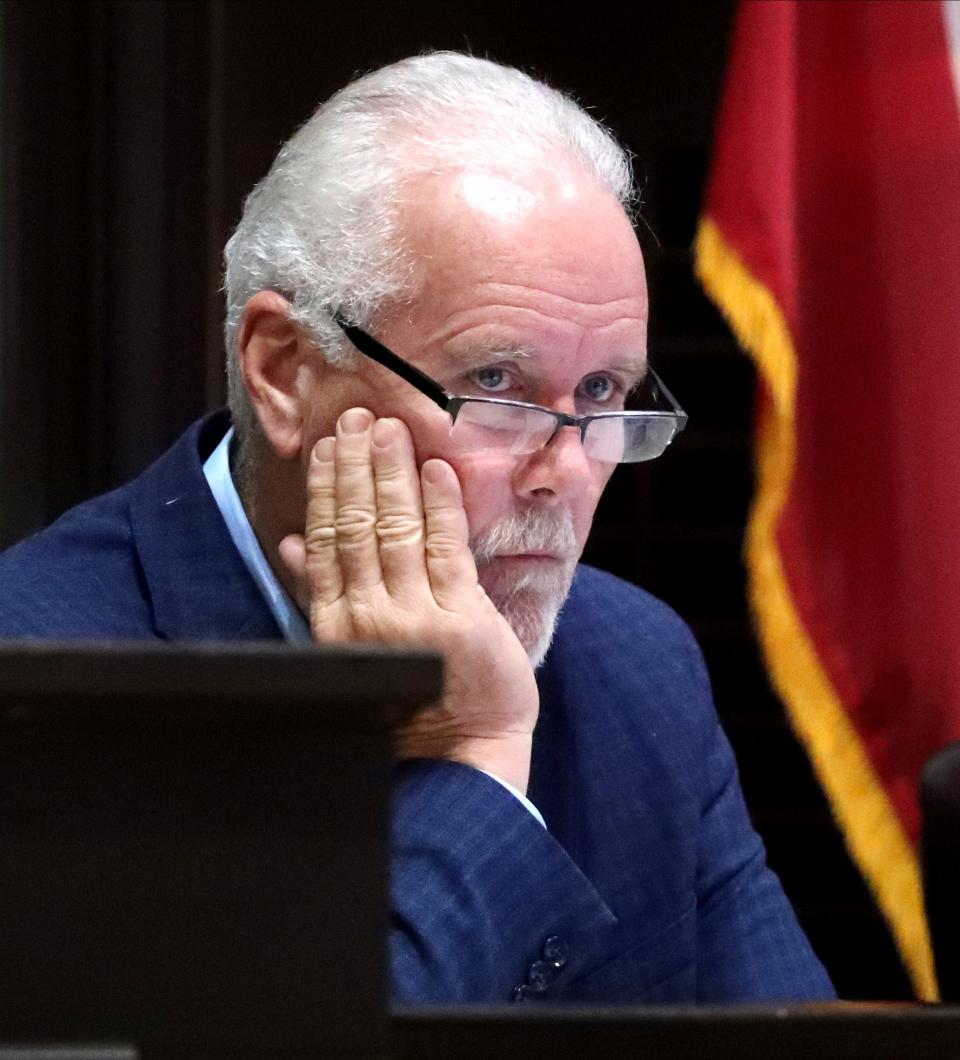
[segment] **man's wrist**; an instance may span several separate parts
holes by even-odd
[[[534,818],[545,828],[547,827],[544,819],[538,808],[533,804],[527,796],[519,791],[506,781],[492,773],[490,773],[485,770],[479,770],[495,781],[521,803]]]

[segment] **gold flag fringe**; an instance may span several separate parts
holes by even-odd
[[[753,276],[708,216],[701,220],[694,244],[696,277],[729,323],[738,341],[749,352],[770,394],[770,406],[762,420],[755,450],[756,490],[746,533],[745,553],[750,579],[751,609],[771,679],[786,708],[793,729],[804,744],[853,857],[867,881],[887,921],[918,998],[930,1001],[938,997],[923,902],[917,854],[909,841],[856,732],[824,670],[794,604],[783,568],[776,536],[777,523],[789,494],[796,453],[795,410],[797,359],[785,319],[769,290]]]

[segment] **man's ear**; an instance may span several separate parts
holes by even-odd
[[[318,382],[316,376],[323,363],[322,357],[290,315],[290,303],[277,292],[263,290],[252,296],[244,307],[237,334],[237,354],[246,389],[265,436],[279,457],[292,460],[299,455],[302,442],[302,430],[309,398]]]

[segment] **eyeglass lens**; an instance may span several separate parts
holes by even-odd
[[[539,410],[479,401],[466,401],[460,408],[451,430],[451,437],[467,451],[497,451],[513,454],[524,454],[536,451],[549,441],[556,429],[556,419],[548,413]],[[662,454],[674,435],[676,427],[671,416],[651,418],[613,417],[594,420],[588,423],[583,443],[586,454],[592,459],[606,463],[637,462],[652,459]]]

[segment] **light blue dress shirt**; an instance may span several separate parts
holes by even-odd
[[[291,643],[306,644],[312,641],[309,627],[304,617],[276,577],[263,552],[247,517],[231,475],[228,452],[235,432],[231,427],[203,466],[203,472],[232,539],[249,572],[267,603],[285,639]]]
[[[232,426],[203,465],[203,472],[235,546],[250,574],[268,605],[285,639],[291,644],[312,644],[311,632],[305,618],[278,580],[264,554],[245,512],[230,471],[229,453],[234,433]],[[481,770],[506,788],[545,826],[543,817],[534,805],[520,792],[501,778]]]

